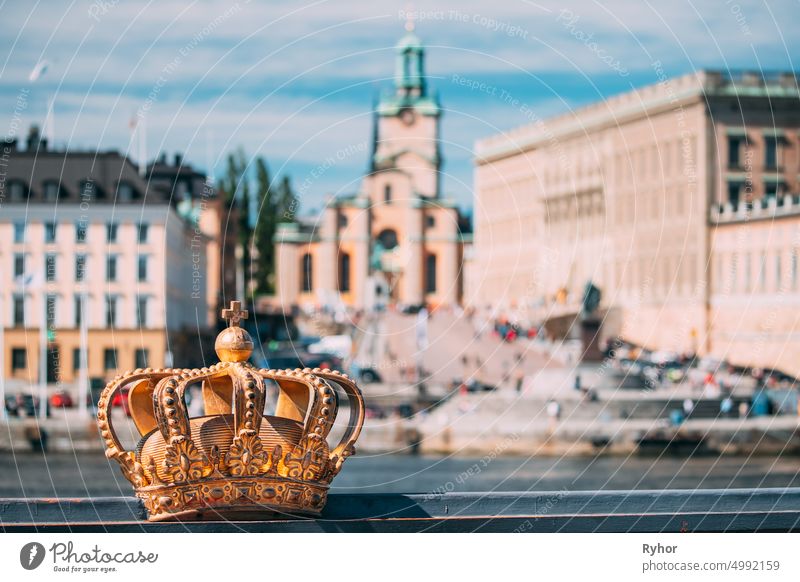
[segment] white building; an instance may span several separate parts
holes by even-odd
[[[189,339],[207,328],[209,279],[206,267],[208,237],[201,232],[187,195],[177,203],[176,186],[166,187],[164,180],[145,181],[128,159],[115,152],[77,152],[51,151],[33,133],[24,152],[12,140],[3,144],[0,190],[0,324],[4,329],[4,377],[32,383],[39,381],[40,327],[45,321],[48,332],[48,381],[76,381],[80,364],[80,326],[84,318],[88,328],[88,377],[104,379],[128,368],[170,366],[170,353],[186,348]],[[197,360],[201,354],[182,354],[181,361]]]

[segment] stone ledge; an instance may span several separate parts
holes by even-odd
[[[87,499],[0,499],[0,530],[8,532],[367,532],[651,532],[800,531],[800,488],[766,488],[760,489],[631,491],[568,491],[505,493],[449,493],[441,495],[411,494],[331,494],[322,518],[235,522],[221,521],[151,523],[146,521],[143,507],[136,498],[118,497]]]

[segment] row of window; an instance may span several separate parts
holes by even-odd
[[[346,229],[348,225],[348,220],[347,216],[343,214],[338,214],[338,228],[341,230]],[[425,215],[425,226],[428,228],[434,228],[436,224],[435,216],[430,215]],[[390,200],[385,203],[390,205],[391,201]]]
[[[749,164],[747,151],[750,146],[750,143],[746,136],[730,136],[728,139],[728,167],[731,169],[740,169]],[[779,166],[779,156],[780,142],[778,138],[774,136],[767,136],[764,138],[763,167],[766,169],[777,169]],[[743,164],[742,152],[745,152],[744,161],[747,162]]]
[[[615,287],[636,300],[686,296],[694,292],[698,285],[697,274],[697,256],[693,253],[673,253],[625,258],[614,261],[603,261],[602,267],[596,262],[591,262],[593,256],[584,256],[582,270],[575,269],[575,273],[585,273],[575,279],[586,280],[601,277],[605,280],[614,281]]]
[[[27,222],[18,221],[14,223],[14,243],[20,244],[25,242],[25,238],[27,227]],[[80,221],[75,223],[75,240],[78,244],[87,242],[87,231],[88,223]],[[44,227],[45,243],[55,243],[58,225],[56,222],[45,222]],[[115,222],[110,222],[106,224],[106,240],[109,244],[118,242],[118,236],[119,224]],[[148,239],[149,225],[145,223],[139,223],[137,226],[137,243],[146,243]]]
[[[26,309],[26,299],[23,295],[15,294],[12,300],[12,324],[16,327],[25,327]],[[107,295],[105,299],[105,326],[109,328],[116,327],[118,319],[118,297],[114,295]],[[137,326],[141,328],[148,328],[148,296],[136,296],[136,302],[135,321]],[[46,305],[47,327],[52,329],[56,328],[57,314],[57,296],[49,293],[46,297]],[[83,318],[83,299],[81,295],[74,295],[74,327],[77,328],[81,326]]]
[[[343,293],[351,292],[351,261],[349,253],[341,253],[339,256],[338,269],[338,290]],[[301,290],[305,293],[312,292],[314,288],[313,283],[313,259],[312,255],[307,253],[302,256],[300,268],[301,270]],[[437,289],[436,283],[437,265],[437,255],[428,253],[425,258],[425,293],[435,293]]]
[[[558,198],[545,200],[544,204],[545,218],[546,222],[552,223],[559,222],[571,222],[575,220],[580,220],[584,221],[593,217],[604,216],[605,212],[605,201],[601,191],[589,193],[582,193],[565,198]]]
[[[45,281],[54,283],[57,279],[57,263],[58,255],[54,253],[45,253]],[[118,271],[119,255],[110,253],[106,258],[106,282],[114,282],[118,281]],[[74,281],[83,283],[86,279],[87,254],[76,254],[74,265]],[[22,278],[26,273],[26,255],[22,253],[15,253],[13,261],[13,277]],[[137,258],[137,278],[139,282],[146,282],[148,278],[148,255],[139,254]]]
[[[53,202],[70,199],[69,194],[58,181],[50,180],[43,184],[41,195],[41,200]],[[79,199],[83,201],[104,200],[108,199],[107,193],[94,182],[90,180],[85,180],[79,183]],[[32,198],[32,190],[22,180],[12,180],[7,184],[10,202],[24,202]],[[131,184],[127,182],[120,182],[116,189],[116,202],[131,202],[142,198],[141,193]]]
[[[627,151],[616,156],[615,162],[616,168],[617,183],[632,185],[644,179],[663,180],[673,177],[677,178],[685,176],[687,171],[695,167],[697,158],[696,153],[697,147],[695,135],[685,138],[681,138],[632,148]],[[574,174],[583,175],[580,171],[571,171],[568,166],[562,180],[572,181]],[[546,169],[544,173],[552,172],[558,168]],[[603,165],[599,164],[599,169],[604,170]],[[557,167],[565,164],[556,164]]]
[[[754,252],[734,253],[728,257],[720,257],[717,263],[717,287],[720,292],[725,293],[746,292],[765,292],[769,290],[776,292],[794,291],[798,290],[798,250],[794,250],[785,258],[783,252],[777,252],[772,256],[766,251],[758,253]],[[771,279],[771,285],[767,282]],[[788,265],[785,259],[788,258]]]
[[[694,192],[679,185],[640,190],[635,192],[618,193],[613,204],[613,218],[615,224],[641,225],[643,221],[662,221],[668,219],[674,219],[682,216],[691,210]],[[646,229],[650,227],[644,222]],[[605,228],[604,222],[600,227]]]
[[[12,371],[18,372],[26,370],[28,365],[28,356],[26,348],[22,347],[13,347],[11,350],[11,363]],[[103,362],[104,370],[110,371],[117,369],[118,351],[116,348],[105,348],[103,351]],[[147,368],[150,359],[149,354],[149,350],[145,348],[140,348],[135,350],[134,358],[136,368]],[[72,361],[74,373],[81,369],[81,352],[80,348],[74,348]],[[58,347],[51,347],[49,350],[57,352]]]
[[[740,202],[748,201],[752,206],[752,201],[754,189],[752,182],[732,180],[728,182],[728,201],[734,208],[738,208]],[[786,184],[778,182],[764,182],[764,199],[776,198],[781,197],[788,192]]]

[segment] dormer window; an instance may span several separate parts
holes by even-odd
[[[60,183],[51,181],[44,184],[44,200],[50,202],[54,202],[58,201],[61,192]]]
[[[22,202],[28,199],[28,190],[23,182],[19,181],[13,181],[9,183],[9,196],[11,202]]]
[[[130,202],[138,198],[138,194],[135,189],[130,183],[124,182],[120,182],[118,186],[117,193],[117,200],[120,202]]]
[[[188,187],[186,181],[181,180],[176,183],[175,194],[178,201],[184,200],[189,197],[188,194]]]
[[[94,180],[88,179],[90,180],[85,180],[80,184],[81,190],[81,200],[91,201],[92,200],[98,200],[105,197],[97,184]]]

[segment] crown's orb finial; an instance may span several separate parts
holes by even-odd
[[[239,326],[240,321],[248,318],[248,311],[242,310],[240,301],[231,301],[230,308],[222,310],[222,317],[228,321],[228,327],[217,336],[215,343],[215,350],[221,362],[239,362],[246,361],[252,353],[254,346],[251,336],[245,329]]]

